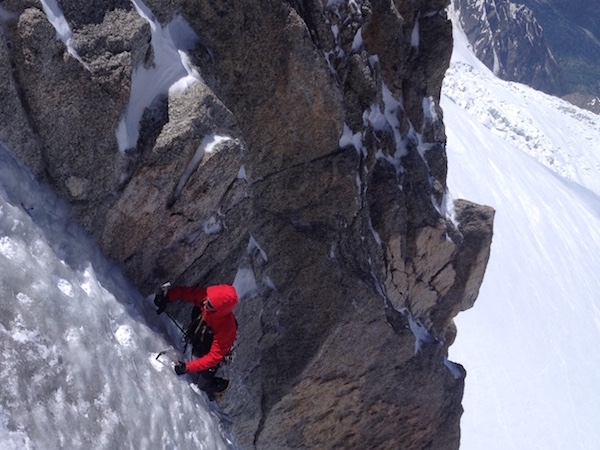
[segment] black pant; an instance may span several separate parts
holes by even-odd
[[[216,372],[218,368],[218,366],[206,370],[198,373],[197,384],[202,391],[206,392],[210,400],[214,399],[216,393],[224,392],[228,387],[230,381],[216,376]]]
[[[188,337],[192,343],[192,356],[199,358],[209,353],[213,340],[213,334],[211,329],[202,319],[200,310],[195,307],[192,313],[196,315],[190,327],[191,332]],[[229,380],[224,379],[216,376],[216,372],[221,364],[198,373],[197,384],[200,389],[206,392],[210,399],[214,400],[214,394],[225,391],[229,385]]]

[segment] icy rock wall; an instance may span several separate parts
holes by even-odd
[[[256,1],[115,1],[99,4],[69,0],[41,3],[15,0],[2,3],[7,12],[1,41],[2,95],[13,107],[0,115],[0,138],[45,181],[71,203],[74,214],[108,256],[120,264],[144,293],[165,281],[208,284],[246,279],[247,290],[237,312],[240,328],[237,357],[229,369],[234,383],[220,405],[232,420],[240,448],[458,448],[464,369],[445,360],[455,332],[452,318],[475,301],[489,255],[494,211],[466,201],[451,202],[446,191],[445,131],[439,101],[441,83],[451,55],[452,35],[445,11],[447,0],[419,1],[398,0]],[[65,20],[49,20],[52,10]]]

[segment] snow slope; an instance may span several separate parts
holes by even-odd
[[[524,86],[499,80],[471,54],[464,36],[455,26],[455,49],[443,90],[442,105],[448,138],[449,190],[453,198],[464,198],[494,207],[496,214],[491,257],[479,296],[474,308],[457,316],[458,338],[450,350],[451,359],[465,365],[467,373],[461,428],[461,449],[600,449],[600,301],[600,196],[600,117]]]
[[[204,394],[191,388],[192,377],[176,377],[168,360],[163,364],[154,357],[179,338],[164,339],[159,331],[169,324],[167,318],[156,316],[153,303],[141,296],[116,267],[103,258],[80,229],[71,222],[68,209],[46,189],[38,185],[28,171],[21,167],[0,143],[0,338],[2,345],[0,356],[0,448],[4,450],[77,448],[120,449],[154,449],[158,448],[199,449],[226,449],[228,445],[219,432],[218,422],[212,414]]]

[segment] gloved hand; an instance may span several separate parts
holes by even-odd
[[[168,301],[167,297],[161,293],[157,293],[154,300],[155,305],[158,307],[156,313],[160,315],[161,313],[165,311]]]
[[[188,372],[187,371],[186,363],[182,361],[179,361],[174,367],[174,369],[177,375],[182,375]]]

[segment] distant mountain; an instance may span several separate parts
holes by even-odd
[[[559,96],[579,106],[600,114],[600,3],[596,0],[521,0],[517,3],[506,0],[453,0],[454,7],[459,14],[461,24],[464,29],[477,57],[499,77],[509,81],[517,81],[550,94]]]
[[[562,94],[570,101],[598,113],[600,109],[598,103],[600,95],[600,2],[596,0],[521,0],[523,4],[530,8],[545,31],[546,41],[556,58],[562,72],[563,78]]]
[[[454,7],[458,12],[461,25],[467,36],[476,56],[501,79],[520,82],[550,94],[557,95],[561,93],[561,81],[560,70],[556,60],[546,43],[544,33],[531,10],[525,6],[513,3],[508,0],[486,0],[482,1],[464,0],[454,0]]]

